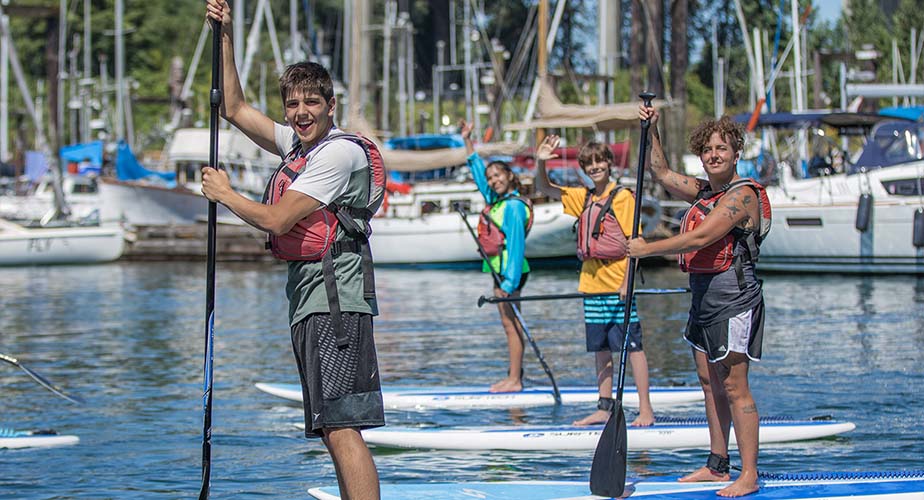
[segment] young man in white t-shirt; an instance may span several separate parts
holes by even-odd
[[[323,276],[327,272],[320,261],[289,260],[287,292],[292,340],[302,384],[307,436],[321,436],[333,459],[342,498],[355,500],[379,499],[378,475],[371,454],[361,436],[362,429],[384,425],[384,416],[372,330],[372,316],[377,312],[374,298],[364,296],[364,277],[362,255],[345,251],[332,257],[342,327],[337,332]],[[226,0],[207,0],[207,16],[222,24],[223,104],[222,115],[260,146],[285,158],[304,157],[308,162],[278,201],[272,205],[255,202],[234,191],[225,172],[207,167],[203,169],[203,192],[209,199],[223,204],[250,225],[277,236],[285,235],[300,221],[335,202],[341,206],[362,207],[369,199],[369,169],[365,149],[350,141],[332,139],[341,132],[333,124],[335,102],[330,75],[317,63],[301,63],[290,66],[279,80],[288,127],[278,124],[245,101],[234,61],[230,7]],[[339,343],[341,332],[350,342],[345,346]]]

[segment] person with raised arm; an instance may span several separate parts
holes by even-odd
[[[549,180],[546,162],[558,156],[553,153],[561,141],[557,135],[547,135],[536,150],[537,168],[535,183],[538,190],[553,199],[560,199],[565,213],[578,218],[578,243],[577,254],[582,263],[578,292],[591,294],[614,293],[611,297],[583,297],[586,345],[587,351],[594,353],[599,399],[597,410],[585,418],[575,421],[574,425],[589,425],[607,422],[613,407],[613,353],[621,351],[626,335],[623,325],[625,312],[626,278],[628,263],[626,242],[631,233],[634,213],[635,198],[632,192],[611,180],[614,158],[610,148],[600,142],[590,142],[583,146],[578,157],[579,167],[593,182],[593,188],[559,186]],[[648,363],[642,344],[642,332],[635,300],[633,296],[630,314],[627,351],[640,401],[639,412],[632,426],[650,426],[656,421],[650,401]]]
[[[496,274],[502,281],[494,284],[494,296],[499,297],[518,297],[526,283],[530,269],[525,256],[525,240],[533,219],[532,203],[528,198],[521,196],[519,179],[506,162],[492,162],[486,166],[480,156],[475,152],[471,137],[473,125],[460,120],[460,129],[468,155],[467,162],[475,182],[486,203],[478,224],[478,241],[490,260],[483,262],[483,272]],[[508,347],[508,376],[489,387],[491,392],[517,392],[523,389],[523,371],[522,367],[524,348],[523,333],[511,303],[497,303],[498,308]]]
[[[725,115],[720,120],[706,120],[694,129],[690,137],[690,151],[700,157],[707,179],[699,179],[672,171],[668,166],[655,126],[651,127],[650,171],[653,178],[673,196],[693,204],[682,220],[679,235],[652,242],[639,238],[629,241],[629,253],[633,258],[679,254],[681,270],[689,273],[692,302],[684,337],[692,347],[697,372],[705,397],[705,408],[710,434],[710,454],[705,466],[681,478],[683,482],[730,480],[728,449],[730,427],[733,422],[741,463],[741,473],[731,484],[717,492],[718,496],[735,497],[758,491],[758,446],[759,414],[748,383],[749,363],[761,358],[764,315],[764,304],[761,281],[756,278],[755,267],[760,242],[770,229],[770,206],[764,188],[753,180],[740,178],[735,169],[744,145],[744,128]],[[660,115],[654,108],[641,103],[638,117],[655,125]]]
[[[288,261],[287,293],[292,344],[302,387],[306,437],[320,437],[331,455],[342,499],[373,500],[380,498],[379,480],[373,458],[361,435],[361,430],[384,425],[384,413],[371,318],[377,313],[371,255],[368,251],[368,226],[375,179],[385,176],[382,166],[374,162],[368,145],[358,136],[341,132],[333,122],[336,103],[331,79],[326,69],[317,63],[303,62],[288,66],[279,81],[286,125],[277,123],[245,101],[234,58],[231,8],[226,0],[206,0],[207,18],[221,23],[223,94],[222,116],[267,151],[280,155],[284,160],[269,182],[265,203],[250,200],[232,189],[227,173],[212,166],[203,168],[202,192],[209,200],[223,204],[248,224],[268,233],[272,254]]]

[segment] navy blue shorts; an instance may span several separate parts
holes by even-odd
[[[321,437],[325,428],[350,428],[365,429],[384,425],[384,413],[374,341],[371,315],[346,312],[341,315],[344,329],[349,339],[349,345],[342,349],[338,348],[335,334],[332,327],[330,314],[312,314],[292,327],[291,332],[294,353],[297,361],[302,389],[307,437]]]
[[[621,352],[625,341],[624,324],[625,303],[617,296],[611,297],[588,297],[584,299],[584,305],[586,344],[588,352]],[[630,314],[629,333],[627,352],[637,352],[643,350],[641,335],[641,328],[634,296]]]

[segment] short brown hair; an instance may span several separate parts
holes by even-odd
[[[605,144],[596,141],[592,141],[585,144],[581,149],[578,155],[578,160],[579,166],[583,169],[596,161],[605,160],[611,167],[615,161],[612,150]]]
[[[689,142],[690,153],[700,156],[704,150],[706,145],[714,133],[718,133],[722,139],[730,145],[735,153],[739,152],[743,149],[745,133],[743,125],[732,120],[727,114],[716,120],[708,120],[701,123],[691,132]]]
[[[327,102],[333,98],[333,84],[330,75],[324,66],[313,62],[302,62],[288,66],[279,80],[280,91],[283,104],[287,100],[292,92],[297,90],[302,92],[306,95],[317,94],[323,97]]]

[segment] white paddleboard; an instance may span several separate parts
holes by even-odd
[[[422,428],[388,426],[363,431],[362,435],[367,443],[382,447],[457,450],[517,450],[521,451],[582,450],[595,450],[604,425],[580,427],[569,425],[540,426],[536,425],[517,426]],[[704,419],[661,420],[650,427],[627,427],[627,445],[629,450],[704,448],[709,446],[708,428]],[[777,418],[764,418],[760,424],[759,439],[761,444],[807,440],[831,436],[856,429],[854,423],[823,419],[809,420],[797,420]],[[735,444],[735,435],[731,433],[731,443]]]
[[[555,405],[552,387],[529,387],[519,392],[493,393],[480,386],[422,387],[393,386],[382,388],[383,400],[386,409],[400,410],[451,409],[480,408],[516,408]],[[699,387],[659,387],[650,387],[650,397],[652,405],[656,408],[702,401],[703,393]],[[597,403],[599,397],[598,388],[591,386],[581,387],[560,387],[560,393],[563,404]],[[278,397],[295,401],[302,401],[301,385],[286,384],[256,383],[256,387],[260,390]],[[638,395],[635,387],[626,387],[624,391],[623,405],[633,407],[638,407]]]
[[[6,429],[0,429],[0,449],[14,449],[25,448],[48,447],[72,445],[79,443],[79,437],[71,435],[59,435],[53,431],[17,431]]]
[[[924,471],[909,472],[859,473],[855,472],[781,475],[775,479],[761,479],[759,491],[744,498],[762,500],[800,500],[819,499],[836,500],[849,499],[878,500],[882,499],[913,500],[924,499]],[[382,500],[470,500],[474,498],[489,500],[507,499],[512,500],[585,500],[605,498],[591,495],[587,481],[510,481],[500,482],[382,484]],[[627,481],[625,496],[629,498],[668,498],[678,500],[715,500],[717,490],[727,486],[728,482],[702,483],[679,483],[676,476]],[[308,493],[318,500],[340,500],[338,486],[311,488]]]

